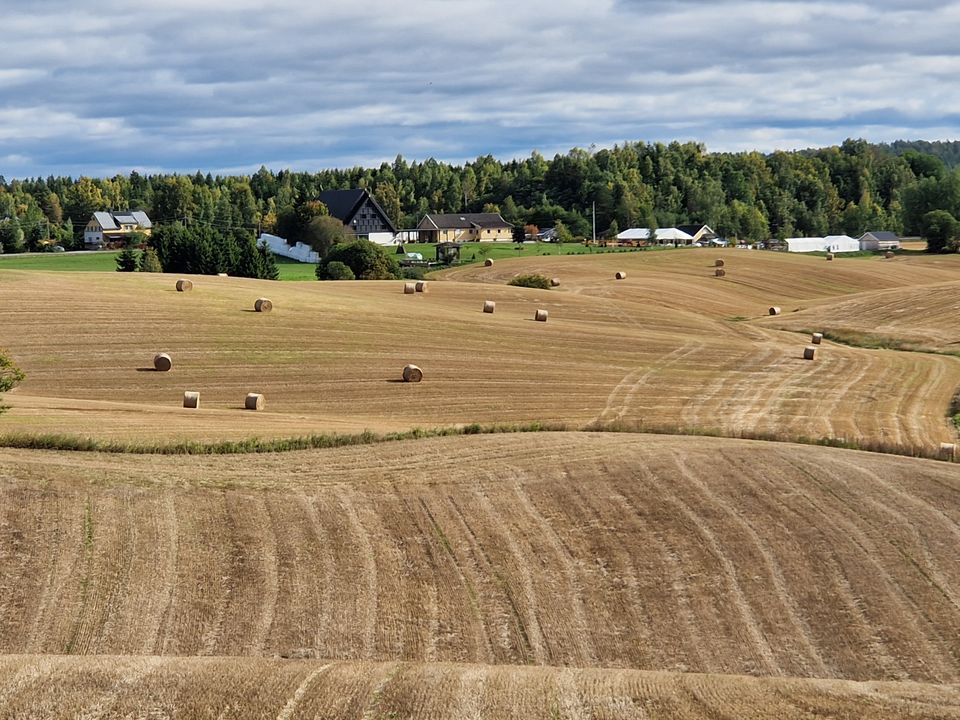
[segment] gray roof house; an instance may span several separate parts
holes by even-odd
[[[94,212],[84,229],[84,244],[88,247],[98,248],[113,244],[124,243],[134,232],[149,236],[153,227],[152,222],[144,211],[128,211],[118,212],[102,211]]]
[[[860,250],[882,251],[900,249],[901,245],[901,240],[897,234],[889,231],[868,231],[859,238],[860,246]]]

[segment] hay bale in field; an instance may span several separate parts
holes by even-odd
[[[808,360],[814,360],[816,352],[816,347],[809,345],[805,347],[803,354],[803,359]]]
[[[492,267],[494,263],[493,259],[487,258],[484,262],[484,266],[487,267]]]
[[[834,260],[834,254],[832,253],[827,253],[826,258],[827,261],[831,261]]]
[[[495,312],[496,302],[488,300],[483,303],[483,312],[491,314]]]
[[[895,253],[891,251],[886,251],[884,257],[887,259],[891,259],[895,257]]]
[[[198,409],[200,406],[200,396],[199,392],[193,391],[185,391],[183,395],[183,408]]]
[[[716,259],[715,262],[715,267],[718,268],[723,268],[725,264],[724,260],[722,259]]]
[[[943,460],[954,461],[956,454],[956,445],[952,443],[941,443],[939,447],[938,457]]]
[[[419,281],[415,283],[415,291],[421,293],[425,293],[428,291],[427,286],[427,281]]]
[[[415,283],[409,282],[411,283],[405,283],[403,289],[403,294],[414,294],[416,291],[416,287]]]
[[[154,370],[161,372],[166,372],[172,369],[172,358],[166,353],[157,353],[153,360]]]
[[[560,286],[560,282],[559,278],[553,277],[555,278],[551,278],[550,283],[551,287],[556,287]]]
[[[715,270],[715,277],[721,277],[719,278],[725,277],[725,271],[722,267],[717,267]]]
[[[535,313],[535,321],[546,322],[548,318],[548,311],[544,309],[538,309]]]
[[[423,372],[418,366],[410,364],[404,367],[402,373],[403,381],[417,383],[421,382],[423,377]]]
[[[176,283],[176,290],[179,292],[185,292],[189,291],[193,289],[193,282],[187,279],[178,279]]]
[[[622,280],[626,278],[627,277],[626,272],[622,271],[617,271],[614,277],[618,280]]]
[[[263,394],[253,393],[247,393],[245,400],[245,409],[256,411],[264,410],[265,400]]]
[[[255,302],[254,307],[255,311],[265,313],[271,312],[273,307],[272,303],[269,299],[265,298],[258,298]]]
[[[819,332],[814,332],[811,338],[811,342],[816,345],[821,344],[823,338],[823,334]]]
[[[769,315],[772,316],[780,315],[781,311],[780,307],[776,306],[771,306],[768,311]]]

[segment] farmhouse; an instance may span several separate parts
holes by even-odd
[[[106,212],[94,212],[84,229],[84,243],[87,248],[100,248],[105,246],[125,243],[135,233],[140,233],[149,236],[152,231],[152,223],[144,211]]]
[[[708,225],[702,224],[690,224],[688,225],[680,225],[677,229],[692,236],[694,243],[700,243],[704,245],[712,244],[712,241],[717,240],[719,236]]]
[[[899,237],[896,233],[888,231],[868,231],[859,238],[860,249],[874,251],[897,250],[901,248],[901,242]]]
[[[417,227],[421,242],[509,242],[513,240],[513,225],[505,221],[499,213],[464,213],[460,214],[426,214]]]
[[[397,228],[373,197],[364,189],[350,189],[346,190],[330,190],[321,192],[317,199],[325,204],[329,211],[330,215],[340,220],[349,231],[355,235],[382,244],[391,244],[397,233]]]

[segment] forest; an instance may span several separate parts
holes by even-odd
[[[592,235],[594,211],[597,235],[609,235],[632,226],[666,227],[689,223],[707,223],[722,236],[748,242],[784,237],[844,233],[856,236],[867,230],[891,230],[905,235],[936,236],[951,250],[960,231],[956,218],[960,217],[960,143],[899,142],[884,146],[850,138],[838,146],[790,152],[709,153],[701,143],[627,143],[604,149],[574,149],[549,159],[535,151],[524,159],[500,160],[488,155],[459,166],[431,159],[411,162],[400,156],[375,168],[327,169],[312,173],[261,168],[250,176],[214,176],[209,173],[145,175],[135,171],[109,178],[63,177],[0,179],[0,245],[6,253],[41,249],[56,242],[71,250],[82,246],[83,227],[94,211],[143,209],[157,225],[206,226],[224,233],[235,230],[271,232],[325,189],[367,188],[399,228],[413,228],[427,212],[497,211],[516,226],[550,227],[561,221],[576,238]]]

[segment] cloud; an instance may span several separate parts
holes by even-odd
[[[953,80],[960,66],[952,31],[960,22],[960,2],[877,0],[858,2],[724,0],[478,1],[421,0],[331,4],[289,0],[269,6],[255,0],[174,0],[134,11],[118,0],[75,3],[64,0],[41,0],[4,9],[5,52],[0,62],[0,172],[10,175],[107,174],[145,167],[188,172],[271,166],[303,169],[375,163],[397,156],[461,161],[487,153],[507,157],[629,140],[697,140],[716,150],[771,149],[838,143],[850,135],[879,140],[950,137],[960,112],[960,91]]]

